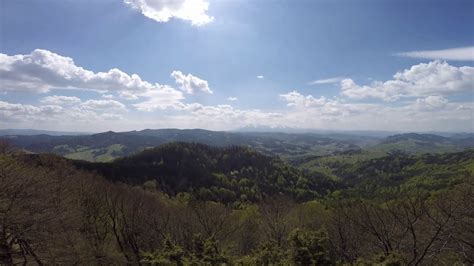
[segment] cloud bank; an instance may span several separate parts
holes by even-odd
[[[474,89],[474,67],[467,66],[457,67],[449,65],[447,62],[437,61],[433,61],[428,63],[422,63],[411,67],[395,74],[392,80],[384,81],[376,81],[369,85],[358,85],[351,79],[345,79],[341,81],[341,94],[350,98],[358,99],[373,98],[381,99],[385,101],[394,101],[404,97],[415,97],[433,95],[433,94],[446,95],[454,94],[469,91]]]
[[[119,97],[129,100],[136,100],[140,98],[145,98],[155,103],[155,105],[161,104],[160,108],[167,108],[184,99],[183,93],[169,86],[153,83],[142,80],[139,75],[135,74],[130,75],[116,68],[114,68],[106,72],[95,72],[88,70],[76,65],[72,58],[62,56],[46,50],[37,49],[29,54],[11,56],[4,54],[0,54],[0,84],[1,82],[0,92],[18,92],[45,93],[59,89],[64,89],[94,91],[101,93],[117,93]],[[189,74],[192,80],[191,85],[202,86],[203,82],[207,87],[207,82],[198,79],[195,81],[193,76]],[[46,101],[54,101],[54,99],[46,99]]]
[[[178,87],[145,81],[136,74],[128,74],[116,68],[103,72],[95,72],[76,65],[72,58],[62,56],[46,50],[35,50],[29,54],[19,55],[0,55],[0,127],[21,128],[35,127],[45,129],[90,131],[107,130],[129,130],[145,128],[204,128],[218,130],[228,130],[252,125],[334,129],[433,130],[447,130],[472,131],[472,124],[474,105],[472,98],[463,96],[472,95],[474,80],[474,68],[467,66],[453,66],[441,60],[417,64],[394,74],[392,79],[372,82],[368,85],[361,85],[350,79],[340,80],[340,96],[330,98],[320,95],[306,94],[295,89],[276,94],[284,105],[263,110],[256,108],[236,108],[229,104],[215,103],[209,106],[185,97],[197,93],[217,99],[206,80],[177,70],[171,73]],[[10,95],[24,95],[29,94],[28,100],[22,102],[23,96],[12,102]],[[233,96],[219,100],[232,102],[238,99]],[[10,100],[3,99],[3,95],[8,95]],[[81,93],[71,96],[76,91]]]

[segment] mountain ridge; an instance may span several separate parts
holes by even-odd
[[[279,156],[285,159],[297,160],[314,156],[324,156],[357,151],[362,149],[384,154],[394,151],[402,151],[412,153],[458,151],[474,146],[474,133],[456,134],[450,137],[431,134],[407,133],[390,136],[386,138],[346,134],[289,133],[277,132],[243,132],[213,131],[201,129],[173,129],[148,129],[137,131],[116,132],[109,131],[87,135],[72,135],[53,136],[44,134],[38,135],[8,135],[2,137],[16,146],[29,152],[37,153],[52,152],[73,159],[82,159],[92,161],[110,161],[116,158],[129,155],[170,142],[193,142],[222,147],[236,145],[240,145],[252,147],[261,152],[268,155]]]

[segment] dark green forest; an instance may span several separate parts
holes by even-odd
[[[217,147],[194,143],[173,142],[105,163],[70,160],[53,154],[32,154],[16,148],[3,140],[0,147],[0,264],[79,265],[114,265],[118,264],[147,265],[444,265],[474,264],[474,150],[426,154],[417,154],[395,151],[376,156],[362,156],[359,151],[314,157],[299,164],[292,164],[280,157],[262,153],[247,146],[227,146]]]

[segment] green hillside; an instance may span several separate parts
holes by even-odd
[[[175,142],[195,142],[219,147],[223,147],[235,145],[251,147],[267,155],[277,155],[286,159],[311,155],[326,155],[335,152],[350,150],[359,148],[358,143],[365,143],[366,139],[349,135],[335,139],[325,135],[306,133],[302,134],[243,132],[230,132],[212,131],[197,129],[188,130],[168,129],[151,130],[123,132],[106,132],[92,135],[70,136],[28,135],[12,135],[3,137],[16,146],[30,152],[37,153],[52,152],[73,159],[102,162],[137,153],[145,149],[159,146],[166,143]]]
[[[148,149],[132,156],[117,159],[108,163],[92,163],[80,161],[74,163],[81,168],[97,171],[110,180],[124,182],[133,185],[140,185],[146,182],[155,182],[157,188],[171,195],[175,195],[181,192],[190,193],[199,199],[212,200],[229,203],[236,202],[255,202],[272,195],[283,193],[299,201],[320,198],[329,191],[334,189],[339,185],[322,174],[312,174],[304,173],[277,158],[267,156],[253,149],[241,146],[221,147],[213,147],[202,144],[190,143],[169,143],[152,149]]]
[[[169,143],[131,156],[104,163],[71,160],[51,154],[25,154],[4,146],[0,150],[0,174],[3,184],[0,188],[0,201],[10,207],[2,209],[2,231],[10,242],[3,242],[3,250],[14,262],[28,261],[37,264],[80,264],[85,261],[116,265],[126,264],[187,265],[353,265],[409,265],[411,261],[417,261],[422,265],[444,265],[469,264],[472,260],[474,237],[472,232],[474,203],[474,149],[461,152],[417,155],[394,153],[376,158],[364,158],[365,154],[338,154],[337,160],[329,161],[332,178],[297,169],[274,157],[270,157],[245,146],[219,147],[190,143]]]
[[[314,169],[323,164],[326,159],[320,160],[321,157],[327,157],[329,161],[338,160],[342,156],[342,160],[362,160],[383,156],[393,152],[404,152],[413,154],[449,152],[460,151],[474,147],[474,138],[472,134],[453,134],[449,137],[445,137],[431,134],[420,134],[412,133],[395,135],[385,138],[341,133],[335,134],[259,132],[234,132],[212,131],[197,129],[184,130],[172,129],[164,129],[154,130],[148,129],[140,131],[120,132],[107,132],[90,135],[68,136],[32,135],[11,135],[1,137],[6,139],[14,145],[23,149],[28,152],[39,153],[50,152],[74,159],[101,162],[107,162],[120,157],[132,155],[145,149],[159,146],[166,143],[175,142],[195,142],[220,147],[226,147],[234,145],[250,147],[269,156],[278,156],[284,160],[298,166],[308,169]]]
[[[322,155],[314,155],[295,158],[290,158],[290,162],[294,165],[306,170],[323,173],[330,176],[335,177],[334,170],[344,166],[369,160],[397,154],[413,155],[432,154],[437,154],[453,152],[459,152],[471,149],[474,145],[474,139],[472,134],[461,134],[450,137],[446,137],[430,134],[423,134],[409,133],[390,136],[381,140],[376,144],[366,146],[358,150],[349,150]]]

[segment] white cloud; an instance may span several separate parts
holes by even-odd
[[[80,107],[90,110],[97,111],[103,110],[114,111],[125,111],[127,110],[125,105],[117,101],[113,100],[87,100],[80,105]]]
[[[459,93],[474,89],[474,67],[466,66],[458,67],[452,66],[445,62],[437,61],[426,63],[422,63],[411,67],[395,74],[392,79],[384,82],[378,81],[374,82],[370,85],[361,86],[357,84],[351,79],[345,79],[341,81],[341,94],[351,98],[359,99],[368,98],[378,98],[387,101],[393,101],[403,97],[412,97],[427,96],[435,94],[443,95]]]
[[[421,110],[432,110],[444,108],[448,103],[448,100],[442,96],[438,95],[432,95],[434,96],[429,96],[424,98],[420,98],[416,100],[415,105],[415,107]]]
[[[129,100],[137,100],[139,98],[137,94],[135,94],[129,91],[121,91],[120,93],[119,91],[119,96],[124,99]]]
[[[170,87],[155,83],[153,84],[143,80],[138,75],[134,74],[130,75],[118,69],[114,68],[106,72],[99,72],[95,73],[76,65],[72,58],[62,56],[46,50],[36,49],[30,54],[10,56],[5,54],[0,54],[0,84],[1,82],[0,92],[11,92],[18,91],[42,93],[57,89],[93,90],[103,93],[110,93],[117,92],[122,97],[126,99],[135,100],[141,97],[154,99],[148,99],[156,102],[160,102],[167,106],[173,103],[167,103],[167,100],[173,101],[177,98],[184,98],[181,92]],[[192,80],[202,87],[201,80]]]
[[[311,95],[305,96],[296,91],[294,91],[284,94],[280,94],[280,97],[288,102],[287,106],[293,107],[304,108],[309,107],[320,106],[324,105],[327,101],[327,99],[323,96],[319,98],[315,98]]]
[[[105,113],[99,116],[101,117],[101,118],[105,120],[111,120],[113,121],[125,119],[124,118],[122,115],[110,113]]]
[[[36,108],[47,110],[43,108],[49,108],[53,107],[57,109],[59,106],[61,111],[66,106],[72,110],[85,110],[97,112],[120,112],[127,111],[127,107],[123,103],[113,100],[109,99],[101,100],[95,100],[93,99],[83,102],[77,97],[63,96],[53,95],[41,99],[40,102],[48,105],[44,106],[36,107],[30,105],[26,105],[18,104],[9,106],[16,106],[19,108],[25,108],[25,106],[29,106],[30,110],[36,110]],[[35,107],[33,109],[30,107]]]
[[[384,82],[377,81],[367,85],[359,85],[350,79],[341,80],[341,94],[349,98],[327,98],[323,96],[304,95],[297,91],[280,94],[280,98],[286,102],[288,107],[275,111],[252,109],[238,109],[226,104],[208,106],[197,103],[186,103],[183,92],[166,85],[144,81],[137,75],[129,75],[117,69],[96,73],[75,65],[74,60],[43,50],[36,50],[30,54],[11,56],[0,54],[0,92],[25,91],[38,93],[63,89],[90,90],[102,92],[97,99],[82,101],[78,97],[54,95],[40,98],[37,105],[33,104],[12,103],[0,100],[0,127],[29,127],[92,131],[115,129],[120,130],[150,127],[172,127],[185,128],[196,127],[221,130],[238,128],[248,125],[277,126],[338,129],[435,130],[472,130],[472,112],[474,105],[471,98],[466,98],[466,102],[455,102],[448,95],[456,94],[465,95],[473,90],[474,78],[474,68],[467,66],[457,67],[438,61],[416,65],[395,74],[392,79]],[[175,78],[181,89],[188,93],[206,92],[212,93],[206,81],[189,74],[185,75],[179,71],[173,71],[171,76]],[[375,98],[393,101],[404,97],[404,100],[393,103],[368,103],[351,102],[351,98]],[[134,100],[127,105],[111,98]],[[238,99],[235,97],[228,97],[229,102]]]
[[[192,128],[193,127],[214,129],[218,130],[239,128],[251,124],[274,124],[279,122],[277,121],[282,119],[282,113],[274,112],[265,112],[257,109],[245,110],[236,109],[229,105],[225,105],[207,106],[196,103],[192,104],[184,105],[182,110],[183,114],[173,115],[175,116],[167,117],[172,125],[178,124],[178,127]]]
[[[78,130],[76,126],[80,124],[87,130],[97,131],[95,127],[90,126],[106,120],[110,121],[116,119],[124,119],[120,113],[125,113],[126,109],[125,105],[119,102],[111,100],[89,100],[81,103],[64,105],[41,105],[37,106],[28,104],[12,103],[0,101],[0,124],[20,125],[34,127],[35,125],[40,128],[49,123],[52,129],[69,125],[69,130]],[[59,104],[64,104],[64,102],[59,102]]]
[[[204,128],[218,130],[225,130],[239,128],[249,125],[257,125],[271,127],[313,128],[350,130],[357,129],[394,130],[418,131],[435,130],[472,131],[472,112],[474,105],[471,101],[453,103],[441,96],[433,95],[417,99],[410,102],[399,102],[395,104],[379,103],[368,104],[364,103],[349,103],[339,99],[328,99],[318,98],[311,95],[304,95],[296,91],[283,94],[282,99],[288,100],[292,107],[276,111],[269,111],[254,109],[236,109],[229,105],[222,105],[208,106],[197,103],[186,104],[181,102],[172,107],[172,112],[142,112],[138,113],[126,112],[120,103],[108,102],[86,101],[74,106],[60,106],[52,105],[38,106],[0,101],[0,127],[29,127],[71,130],[100,131],[113,129],[120,130],[130,130],[142,128]]]
[[[345,78],[341,77],[332,77],[334,78],[323,79],[315,80],[308,83],[308,85],[312,85],[327,84],[339,83],[339,82]]]
[[[226,99],[229,101],[236,101],[239,99],[236,97],[231,97],[233,96],[229,97]]]
[[[294,108],[289,114],[293,116],[298,116],[301,121],[305,121],[312,120],[319,117],[325,120],[334,120],[338,116],[343,117],[365,111],[369,107],[374,106],[370,104],[351,104],[345,103],[339,99],[328,99],[323,96],[316,98],[311,95],[303,95],[295,90],[286,94],[281,94],[280,97],[288,102],[287,106]]]
[[[43,109],[35,106],[29,105],[17,104],[1,101],[0,102],[0,117],[2,121],[5,120],[5,121],[12,120],[23,119],[21,120],[27,119],[32,116],[38,115],[39,114],[44,111]]]
[[[27,104],[13,103],[6,102],[4,101],[0,101],[0,121],[7,122],[32,121],[43,121],[53,119],[59,115],[64,114],[64,107],[53,105],[36,106]]]
[[[81,102],[81,99],[77,97],[73,96],[62,96],[54,95],[52,96],[48,96],[41,99],[40,101],[43,103],[55,105],[71,105],[76,104]]]
[[[264,76],[262,75],[258,75],[257,78],[260,79],[264,79]]]
[[[433,95],[421,98],[411,102],[398,102],[392,105],[385,103],[348,103],[340,99],[328,99],[322,104],[307,104],[314,102],[307,99],[318,99],[310,95],[303,95],[298,92],[294,91],[283,95],[282,98],[288,101],[292,109],[284,113],[278,121],[279,125],[284,125],[288,127],[334,129],[344,130],[363,129],[417,131],[425,131],[429,130],[444,131],[448,130],[455,131],[472,131],[472,112],[474,105],[472,102],[451,103],[445,98],[439,95]]]
[[[139,76],[134,74],[130,76],[118,69],[112,69],[107,72],[101,72],[95,73],[91,71],[75,65],[73,59],[68,57],[64,57],[46,50],[36,49],[31,54],[10,56],[3,54],[0,55],[0,76],[3,84],[2,89],[8,91],[22,91],[45,92],[57,88],[63,88],[86,89],[100,91],[146,91],[154,86],[149,83],[141,80]]]
[[[210,89],[207,81],[199,78],[190,74],[185,75],[180,71],[176,71],[176,70],[171,73],[171,77],[173,77],[174,78],[176,83],[181,87],[179,88],[189,94],[193,94],[197,92],[202,92],[206,93],[211,94],[213,93],[211,89]]]
[[[428,59],[437,60],[439,59],[444,60],[467,61],[474,61],[474,45],[469,47],[453,48],[449,49],[437,50],[426,50],[418,51],[404,52],[396,54],[397,56],[401,56],[415,58]]]
[[[145,94],[142,95],[149,98],[142,102],[133,105],[139,110],[144,111],[152,111],[158,109],[181,109],[183,104],[182,101],[184,97],[182,93],[164,84],[159,90],[155,90],[149,91]]]
[[[171,18],[175,18],[190,21],[194,25],[199,26],[204,25],[213,21],[213,17],[208,15],[207,12],[209,8],[209,2],[206,0],[124,0],[125,3],[136,9],[140,10],[143,15],[158,22],[168,22]]]

